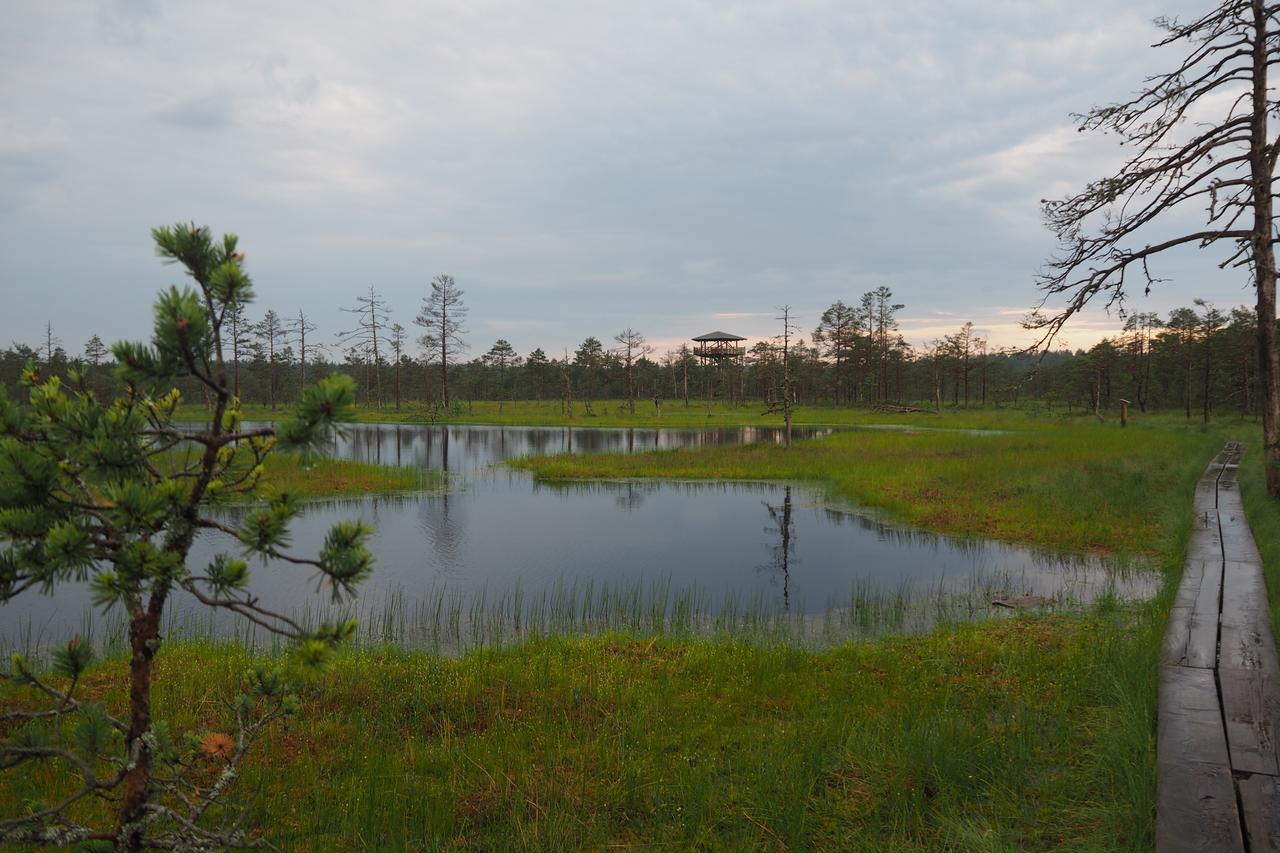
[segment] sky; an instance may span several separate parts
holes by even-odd
[[[1126,96],[1173,58],[1150,48],[1157,14],[1192,15],[1206,4],[1184,0],[779,0],[767,2],[382,2],[162,3],[157,0],[8,0],[0,33],[0,344],[41,342],[47,322],[73,356],[93,333],[107,341],[148,336],[154,293],[183,276],[155,257],[148,234],[152,226],[188,220],[238,234],[259,297],[250,314],[307,312],[330,343],[352,318],[341,312],[372,285],[409,331],[434,274],[450,273],[464,292],[470,352],[479,356],[498,338],[557,357],[591,334],[605,341],[630,326],[662,351],[693,335],[720,329],[758,340],[779,332],[776,308],[788,303],[807,337],[826,307],[884,284],[893,290],[907,341],[921,345],[970,321],[995,346],[1027,343],[1019,321],[1039,299],[1034,276],[1056,247],[1040,216],[1040,199],[1061,197],[1123,162],[1115,138],[1077,133],[1071,114]],[[1130,310],[1165,312],[1202,296],[1224,307],[1251,301],[1245,274],[1217,272],[1214,253],[1188,250],[1156,265],[1164,282],[1149,295],[1131,294]],[[1122,324],[1098,307],[1071,323],[1061,337],[1070,346],[1089,346]]]

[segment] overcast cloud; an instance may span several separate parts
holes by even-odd
[[[790,302],[807,332],[827,305],[885,283],[904,304],[903,331],[916,344],[971,320],[997,344],[1024,341],[1017,322],[1037,298],[1033,276],[1054,245],[1040,221],[1038,199],[1062,194],[1119,163],[1113,140],[1077,135],[1069,114],[1125,95],[1168,61],[1149,49],[1154,15],[1196,12],[1204,3],[1082,0],[783,0],[757,3],[605,2],[166,3],[8,2],[0,44],[0,341],[36,342],[47,319],[74,355],[93,332],[109,339],[146,336],[153,293],[177,277],[151,254],[148,228],[185,219],[240,233],[260,297],[251,313],[308,311],[331,339],[358,291],[374,284],[409,328],[432,274],[452,273],[467,295],[473,353],[507,337],[523,355],[538,345],[554,356],[592,334],[604,339],[630,325],[663,347],[714,328],[759,338],[774,333],[773,307]],[[1217,274],[1210,256],[1187,252],[1157,268],[1170,281],[1131,307],[1162,312],[1202,296],[1226,306],[1250,300],[1243,274]],[[1066,329],[1071,345],[1089,345],[1119,323],[1097,311]]]

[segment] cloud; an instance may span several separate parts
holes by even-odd
[[[161,14],[159,0],[97,0],[96,21],[99,36],[106,42],[127,47],[136,47],[142,43]]]
[[[189,98],[154,112],[151,117],[158,122],[197,132],[219,131],[231,128],[235,123],[235,105],[231,98],[221,93],[212,93]]]
[[[67,340],[146,334],[149,299],[173,274],[155,262],[146,241],[149,226],[190,218],[240,233],[265,307],[302,306],[333,330],[354,288],[376,282],[406,326],[432,274],[450,271],[464,287],[474,327],[550,353],[631,325],[659,341],[679,341],[721,322],[760,338],[776,332],[775,305],[790,303],[810,329],[826,306],[884,285],[929,334],[972,318],[993,336],[1014,335],[1021,305],[1035,302],[1034,273],[1054,246],[1039,222],[1038,202],[1105,172],[1120,154],[1111,140],[1075,135],[1068,114],[1125,94],[1163,61],[1143,48],[1154,32],[1143,19],[1195,8],[1191,0],[1134,0],[1121,9],[1103,0],[959,0],[947,4],[808,1],[691,5],[672,0],[636,5],[392,2],[360,11],[288,0],[244,10],[221,5],[117,1],[98,3],[92,15],[62,4],[19,4],[0,36],[0,289],[25,295],[0,315],[0,341],[59,314]],[[1202,294],[1227,305],[1241,290],[1191,254],[1170,259],[1148,309],[1163,310]],[[116,296],[107,307],[83,313],[64,307],[93,304],[104,287]]]

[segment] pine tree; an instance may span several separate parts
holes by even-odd
[[[21,378],[30,402],[13,401],[0,384],[0,603],[31,589],[87,579],[95,605],[124,612],[128,637],[127,706],[121,711],[77,698],[77,690],[94,659],[90,645],[73,640],[53,657],[54,680],[18,655],[0,676],[20,687],[21,710],[8,707],[0,717],[9,721],[0,743],[0,768],[47,762],[67,768],[79,787],[40,804],[0,816],[0,836],[6,843],[71,844],[91,838],[112,840],[117,849],[240,847],[251,841],[227,792],[247,746],[295,703],[281,668],[257,668],[246,676],[219,782],[211,786],[194,776],[201,744],[176,740],[165,721],[153,717],[152,692],[166,606],[178,591],[209,607],[240,615],[266,630],[296,639],[298,661],[315,664],[354,629],[352,622],[307,629],[249,592],[249,555],[284,559],[319,572],[337,599],[351,594],[372,568],[364,524],[336,523],[316,560],[282,554],[298,504],[290,494],[276,493],[236,524],[208,510],[227,497],[256,498],[265,462],[274,447],[302,450],[320,446],[335,422],[352,409],[353,383],[338,376],[307,389],[293,418],[278,427],[243,428],[224,362],[228,319],[253,296],[234,234],[215,240],[207,228],[181,224],[151,232],[158,253],[167,262],[179,264],[196,285],[162,290],[155,304],[152,344],[122,342],[113,346],[119,389],[117,397],[101,404],[72,377],[66,384],[29,366]],[[214,401],[209,420],[195,431],[174,425],[181,394],[172,386],[181,380],[200,384]],[[188,566],[188,553],[197,535],[226,535],[229,547],[203,566]],[[85,815],[98,815],[101,801],[117,804],[114,824],[93,826]],[[57,778],[50,767],[39,778]]]
[[[268,401],[272,410],[276,408],[278,385],[278,369],[281,354],[280,349],[285,336],[285,329],[284,325],[274,310],[268,310],[261,321],[253,326],[253,333],[264,347],[265,358],[268,376]]]
[[[518,364],[519,358],[513,346],[504,339],[498,339],[490,349],[483,357],[484,363],[498,371],[498,385],[499,413],[502,413],[507,391],[507,369]]]
[[[394,359],[393,376],[394,408],[397,412],[401,410],[401,373],[404,345],[406,341],[406,330],[401,324],[395,323],[391,326],[390,343]]]
[[[441,383],[441,401],[445,408],[449,407],[449,368],[468,347],[461,336],[466,332],[464,324],[468,311],[462,300],[463,292],[457,285],[452,276],[441,274],[432,279],[430,293],[423,298],[423,305],[414,323],[427,330],[419,340],[424,349],[424,363],[428,365],[438,364]]]

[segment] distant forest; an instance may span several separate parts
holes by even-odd
[[[1150,312],[1128,315],[1121,333],[1088,349],[1049,351],[1044,355],[992,348],[968,323],[924,347],[910,347],[900,335],[891,291],[880,287],[852,305],[836,301],[811,330],[793,332],[787,355],[795,404],[900,405],[928,408],[1019,405],[1031,402],[1095,412],[1113,410],[1124,398],[1134,410],[1173,409],[1208,420],[1214,412],[1254,414],[1259,401],[1255,312],[1242,306],[1225,312],[1201,301],[1162,317]],[[699,363],[690,344],[657,354],[630,328],[615,336],[589,337],[574,350],[555,355],[538,348],[522,356],[501,338],[478,354],[448,353],[450,408],[457,413],[476,400],[559,400],[588,417],[599,400],[635,399],[697,406],[709,398],[725,404],[773,403],[783,390],[781,340],[761,341],[742,349],[740,357],[709,366]],[[277,406],[295,401],[303,384],[332,373],[348,373],[358,381],[360,402],[375,407],[427,406],[431,417],[447,418],[450,412],[441,406],[440,358],[410,354],[404,327],[375,312],[361,318],[362,334],[340,336],[339,344],[318,345],[305,315],[288,321],[270,310],[256,323],[239,317],[226,370],[244,402]],[[0,379],[13,390],[26,364],[59,374],[78,368],[88,386],[106,388],[113,366],[110,350],[96,334],[77,352],[67,350],[50,324],[39,342],[16,343],[0,352]],[[188,404],[202,401],[202,387],[179,382]]]

